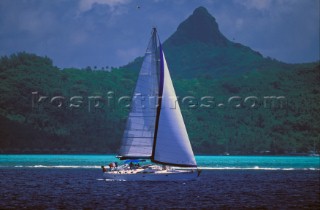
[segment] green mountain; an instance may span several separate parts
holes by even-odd
[[[204,7],[200,7],[194,10],[192,15],[179,25],[175,33],[164,42],[164,49],[171,73],[173,78],[180,79],[184,78],[205,77],[214,78],[232,76],[255,70],[267,70],[271,68],[284,69],[289,69],[290,65],[280,62],[270,58],[265,58],[259,53],[239,43],[235,43],[229,40],[219,31],[219,27],[214,17],[210,15]],[[128,65],[127,68],[138,69],[141,64],[143,59],[140,57]]]
[[[193,148],[196,153],[221,154],[227,151],[232,154],[284,154],[307,153],[315,148],[319,152],[320,144],[320,71],[319,62],[314,63],[290,65],[263,56],[247,47],[230,41],[222,35],[215,20],[204,7],[200,7],[178,27],[176,32],[164,42],[164,49],[187,128]],[[109,71],[87,69],[57,69],[49,58],[26,53],[20,53],[0,58],[0,153],[115,153],[119,147],[127,116],[129,99],[120,97],[132,94],[142,61],[141,57],[121,68]]]

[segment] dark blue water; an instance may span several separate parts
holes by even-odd
[[[20,168],[2,167],[0,171],[0,209],[8,208],[23,209],[21,208],[36,209],[56,208],[61,209],[98,209],[115,208],[119,209],[128,208],[156,208],[160,209],[169,208],[238,209],[251,208],[268,209],[320,209],[319,169],[318,170],[205,170],[198,181],[182,182],[139,182],[107,181],[103,180],[101,171],[97,169],[71,168],[66,169],[56,168]]]

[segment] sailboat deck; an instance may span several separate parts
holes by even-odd
[[[179,170],[171,168],[164,169],[159,166],[151,165],[153,166],[147,166],[136,168],[131,169],[127,168],[123,168],[119,167],[119,169],[114,169],[107,172],[105,173],[114,174],[164,174],[183,173],[192,173],[196,170],[191,169],[185,170]]]

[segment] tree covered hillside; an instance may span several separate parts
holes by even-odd
[[[0,58],[0,76],[1,80],[0,91],[1,96],[0,107],[0,148],[2,153],[22,152],[33,153],[115,153],[119,147],[128,111],[126,106],[130,101],[126,99],[117,105],[117,100],[122,96],[131,96],[138,72],[124,69],[114,69],[110,72],[99,70],[64,69],[60,70],[54,66],[49,58],[26,53],[20,53]],[[320,88],[319,65],[313,64],[293,65],[291,70],[283,71],[274,70],[262,71],[255,70],[244,74],[217,79],[205,77],[176,79],[174,83],[190,138],[194,149],[196,153],[220,154],[226,151],[232,154],[253,154],[268,151],[275,154],[308,152],[313,149],[314,141],[319,151],[320,117]],[[275,100],[272,106],[272,100],[263,101],[264,96],[284,96],[285,100]],[[203,96],[211,96],[202,103],[211,107],[200,107]],[[247,96],[256,96],[256,98],[245,101]],[[228,104],[228,98],[236,96]],[[251,108],[255,101],[257,107]],[[69,107],[72,105],[80,105],[80,107]],[[39,99],[45,95],[47,99]],[[82,98],[71,98],[75,96]]]

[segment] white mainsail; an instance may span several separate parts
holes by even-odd
[[[189,139],[174,89],[169,71],[161,45],[159,40],[159,48],[157,45],[157,36],[155,28],[147,49],[142,67],[140,71],[134,94],[134,98],[131,105],[131,110],[129,115],[125,132],[123,137],[119,155],[121,159],[145,158],[157,163],[169,165],[192,167],[196,167],[196,163]],[[157,99],[155,103],[150,103],[152,98]],[[156,106],[157,101],[159,106]]]
[[[154,138],[154,134],[156,117],[156,108],[155,104],[149,103],[151,101],[148,99],[158,95],[158,91],[157,60],[156,56],[157,46],[156,31],[154,31],[150,40],[139,75],[133,98],[131,105],[131,110],[127,122],[126,129],[123,136],[122,143],[119,154],[122,159],[137,158],[146,158],[151,157]]]

